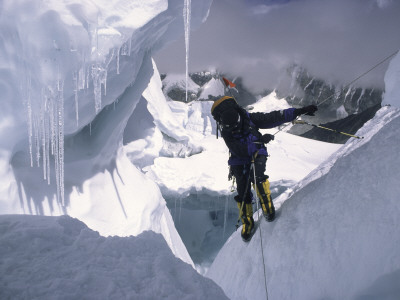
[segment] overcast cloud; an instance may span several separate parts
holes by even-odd
[[[400,1],[394,0],[234,0],[214,0],[207,22],[191,33],[189,71],[193,72],[209,69],[215,69],[233,76],[241,76],[247,86],[255,90],[262,90],[275,87],[283,79],[288,66],[295,63],[305,66],[314,75],[327,79],[332,83],[346,84],[392,53],[400,48]],[[184,42],[183,38],[170,44],[155,56],[158,67],[162,73],[174,72],[185,73],[185,53]],[[383,76],[388,64],[386,63],[358,81],[358,85],[383,87]]]

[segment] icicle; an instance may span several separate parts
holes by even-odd
[[[59,193],[60,197],[59,200],[63,206],[65,205],[64,200],[64,105],[63,88],[64,82],[60,80],[58,82],[58,101],[57,105],[58,117],[58,157],[55,159],[58,160],[59,170],[59,174],[58,178],[59,178],[58,184],[59,188]]]
[[[184,0],[183,18],[184,18],[185,39],[186,57],[186,71],[185,75],[186,87],[186,103],[188,100],[188,74],[189,54],[189,49],[190,29],[191,9],[191,0]]]
[[[104,68],[101,79],[101,84],[103,84],[104,88],[104,95],[107,95],[107,76],[108,72],[107,71],[107,67],[105,70]]]
[[[86,72],[86,89],[90,88],[89,87],[89,81],[90,71],[90,67],[87,67]]]
[[[39,121],[38,121],[37,117],[34,116],[33,123],[34,137],[35,141],[36,155],[36,163],[37,167],[40,167],[40,143],[39,138],[40,140],[39,131]]]
[[[42,157],[43,177],[44,180],[47,180],[47,164],[46,143],[46,136],[45,131],[46,133],[45,123],[46,103],[46,98],[44,94],[42,89],[42,97],[41,95],[42,101],[41,105],[40,118],[40,135],[41,139]]]
[[[56,194],[57,202],[60,203],[60,184],[59,186],[60,178],[60,173],[59,158],[58,160],[59,154],[59,123],[58,125],[59,119],[59,108],[58,110],[59,103],[58,98],[54,99],[54,95],[52,98],[51,115],[51,119],[52,127],[51,125],[52,135],[52,149],[54,160],[55,175],[56,189]]]
[[[75,109],[75,112],[76,126],[79,127],[79,107],[78,100],[79,82],[79,73],[77,72],[73,72],[74,90]]]
[[[55,156],[56,150],[56,143],[57,145],[56,138],[56,125],[55,116],[54,105],[53,101],[50,101],[49,106],[49,117],[50,135],[51,149],[51,153],[54,157]]]
[[[47,182],[49,186],[50,184],[50,125],[50,115],[47,119],[46,117],[45,131],[46,137],[46,156],[47,174]]]
[[[82,54],[82,65],[79,70],[78,75],[79,84],[78,86],[78,90],[83,90],[85,89],[86,79],[86,67],[85,69],[86,61],[85,56],[86,55]]]
[[[50,140],[51,122],[50,124],[51,117],[50,112],[51,114],[51,103],[50,98],[47,97],[43,88],[42,91],[42,128],[41,132],[42,136],[42,147],[43,159],[42,157],[43,165],[43,176],[44,180],[47,180],[47,183],[50,184]]]
[[[97,65],[92,65],[91,76],[92,74],[93,85],[93,89],[95,101],[95,108],[96,114],[100,112],[102,104],[101,103],[101,86],[104,80],[103,77],[105,77],[104,72],[105,74],[105,70],[99,65],[101,64],[95,64]]]
[[[33,166],[33,154],[32,143],[33,127],[32,112],[31,93],[31,78],[28,78],[28,82],[27,87],[28,91],[27,102],[28,124],[28,134],[29,146],[30,162],[32,168]]]
[[[55,131],[54,150],[54,156],[55,172],[56,182],[57,198],[57,202],[60,203],[59,198],[60,200],[60,184],[59,186],[60,178],[60,170],[58,157],[59,149],[59,142],[58,125],[57,127],[58,120],[57,111],[58,113],[58,109],[56,106],[54,111],[55,115],[54,117],[55,124],[54,122],[56,133]]]
[[[95,100],[95,108],[96,114],[99,113],[102,107],[101,99],[102,97],[102,84],[104,87],[104,93],[106,96],[107,90],[107,69],[109,64],[114,56],[114,49],[113,51],[106,62],[105,62],[103,67],[100,63],[93,64],[91,68],[91,73],[93,84],[93,89]]]
[[[86,85],[85,78],[86,78],[85,73],[85,68],[83,65],[82,69],[81,67],[78,74],[79,82],[78,89],[81,90],[85,89],[85,83]]]

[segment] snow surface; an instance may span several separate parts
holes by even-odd
[[[7,299],[171,299],[228,299],[217,285],[209,279],[201,276],[189,265],[174,256],[162,236],[151,231],[146,231],[136,237],[103,237],[80,221],[67,216],[56,217],[34,216],[2,215],[0,219],[0,256],[2,260],[0,266],[0,299]]]
[[[400,78],[400,70],[398,67],[400,63],[400,52],[398,52],[396,56],[392,59],[384,78],[385,82],[385,94],[382,102],[383,106],[388,104],[400,108],[400,84],[399,86]]]
[[[398,175],[400,164],[398,149],[400,142],[398,131],[400,124],[400,109],[385,106],[368,122],[356,134],[366,137],[361,140],[354,139],[349,141],[325,162],[299,183],[289,192],[281,195],[275,202],[282,204],[276,221],[268,223],[263,220],[250,243],[243,243],[239,232],[235,232],[218,254],[207,275],[218,283],[231,299],[265,299],[267,292],[270,299],[400,299],[400,241],[398,231],[400,224],[399,215],[400,211]],[[398,99],[400,95],[396,85],[387,85],[387,94]],[[391,64],[388,73],[397,73],[400,69],[400,61],[396,58]],[[400,84],[397,79],[386,76],[386,82]],[[264,273],[262,253],[265,258],[265,278]],[[389,97],[388,102],[393,103],[394,99]]]
[[[277,110],[281,110],[286,109],[291,107],[284,98],[278,98],[275,91],[273,91],[273,92],[266,96],[258,100],[256,104],[250,105],[247,109],[251,112],[269,112]]]
[[[208,191],[212,194],[226,195],[231,193],[229,187],[233,184],[227,179],[228,169],[227,163],[229,156],[228,150],[222,139],[216,140],[215,135],[204,137],[201,143],[203,150],[200,154],[195,155],[185,158],[163,157],[159,157],[154,160],[154,164],[146,168],[147,176],[157,182],[160,187],[163,194],[184,194],[191,191]],[[341,146],[322,142],[296,136],[283,132],[279,132],[276,136],[274,141],[268,145],[268,152],[270,153],[267,164],[267,173],[270,177],[271,184],[273,185],[283,181],[290,182],[297,182],[302,179]],[[264,132],[276,133],[273,130],[261,130]],[[179,177],[179,182],[175,179]]]

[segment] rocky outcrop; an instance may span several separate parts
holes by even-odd
[[[294,67],[289,70],[292,79],[292,83],[290,89],[284,92],[277,90],[278,97],[285,98],[291,105],[296,107],[314,104],[319,105],[319,111],[316,115],[317,121],[321,123],[331,122],[346,117],[347,115],[358,114],[369,108],[381,103],[382,101],[383,90],[370,88],[361,88],[354,86],[337,86],[329,84],[322,79],[314,77],[303,68],[299,67]]]

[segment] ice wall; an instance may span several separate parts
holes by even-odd
[[[132,180],[140,181],[142,175],[126,160],[122,148],[122,138],[125,126],[153,75],[151,55],[170,40],[176,38],[184,32],[182,13],[184,2],[179,0],[129,1],[51,1],[41,2],[5,0],[1,2],[0,17],[0,80],[2,109],[0,113],[0,213],[21,213],[55,215],[66,213],[76,216],[103,234],[136,234],[145,229],[153,229],[158,232],[164,231],[167,241],[174,235],[172,223],[158,189],[149,182],[141,186]],[[197,26],[206,18],[211,0],[192,5],[192,24]],[[136,203],[147,216],[142,224],[136,214]],[[170,229],[162,228],[167,223]],[[184,252],[181,257],[189,258]]]

